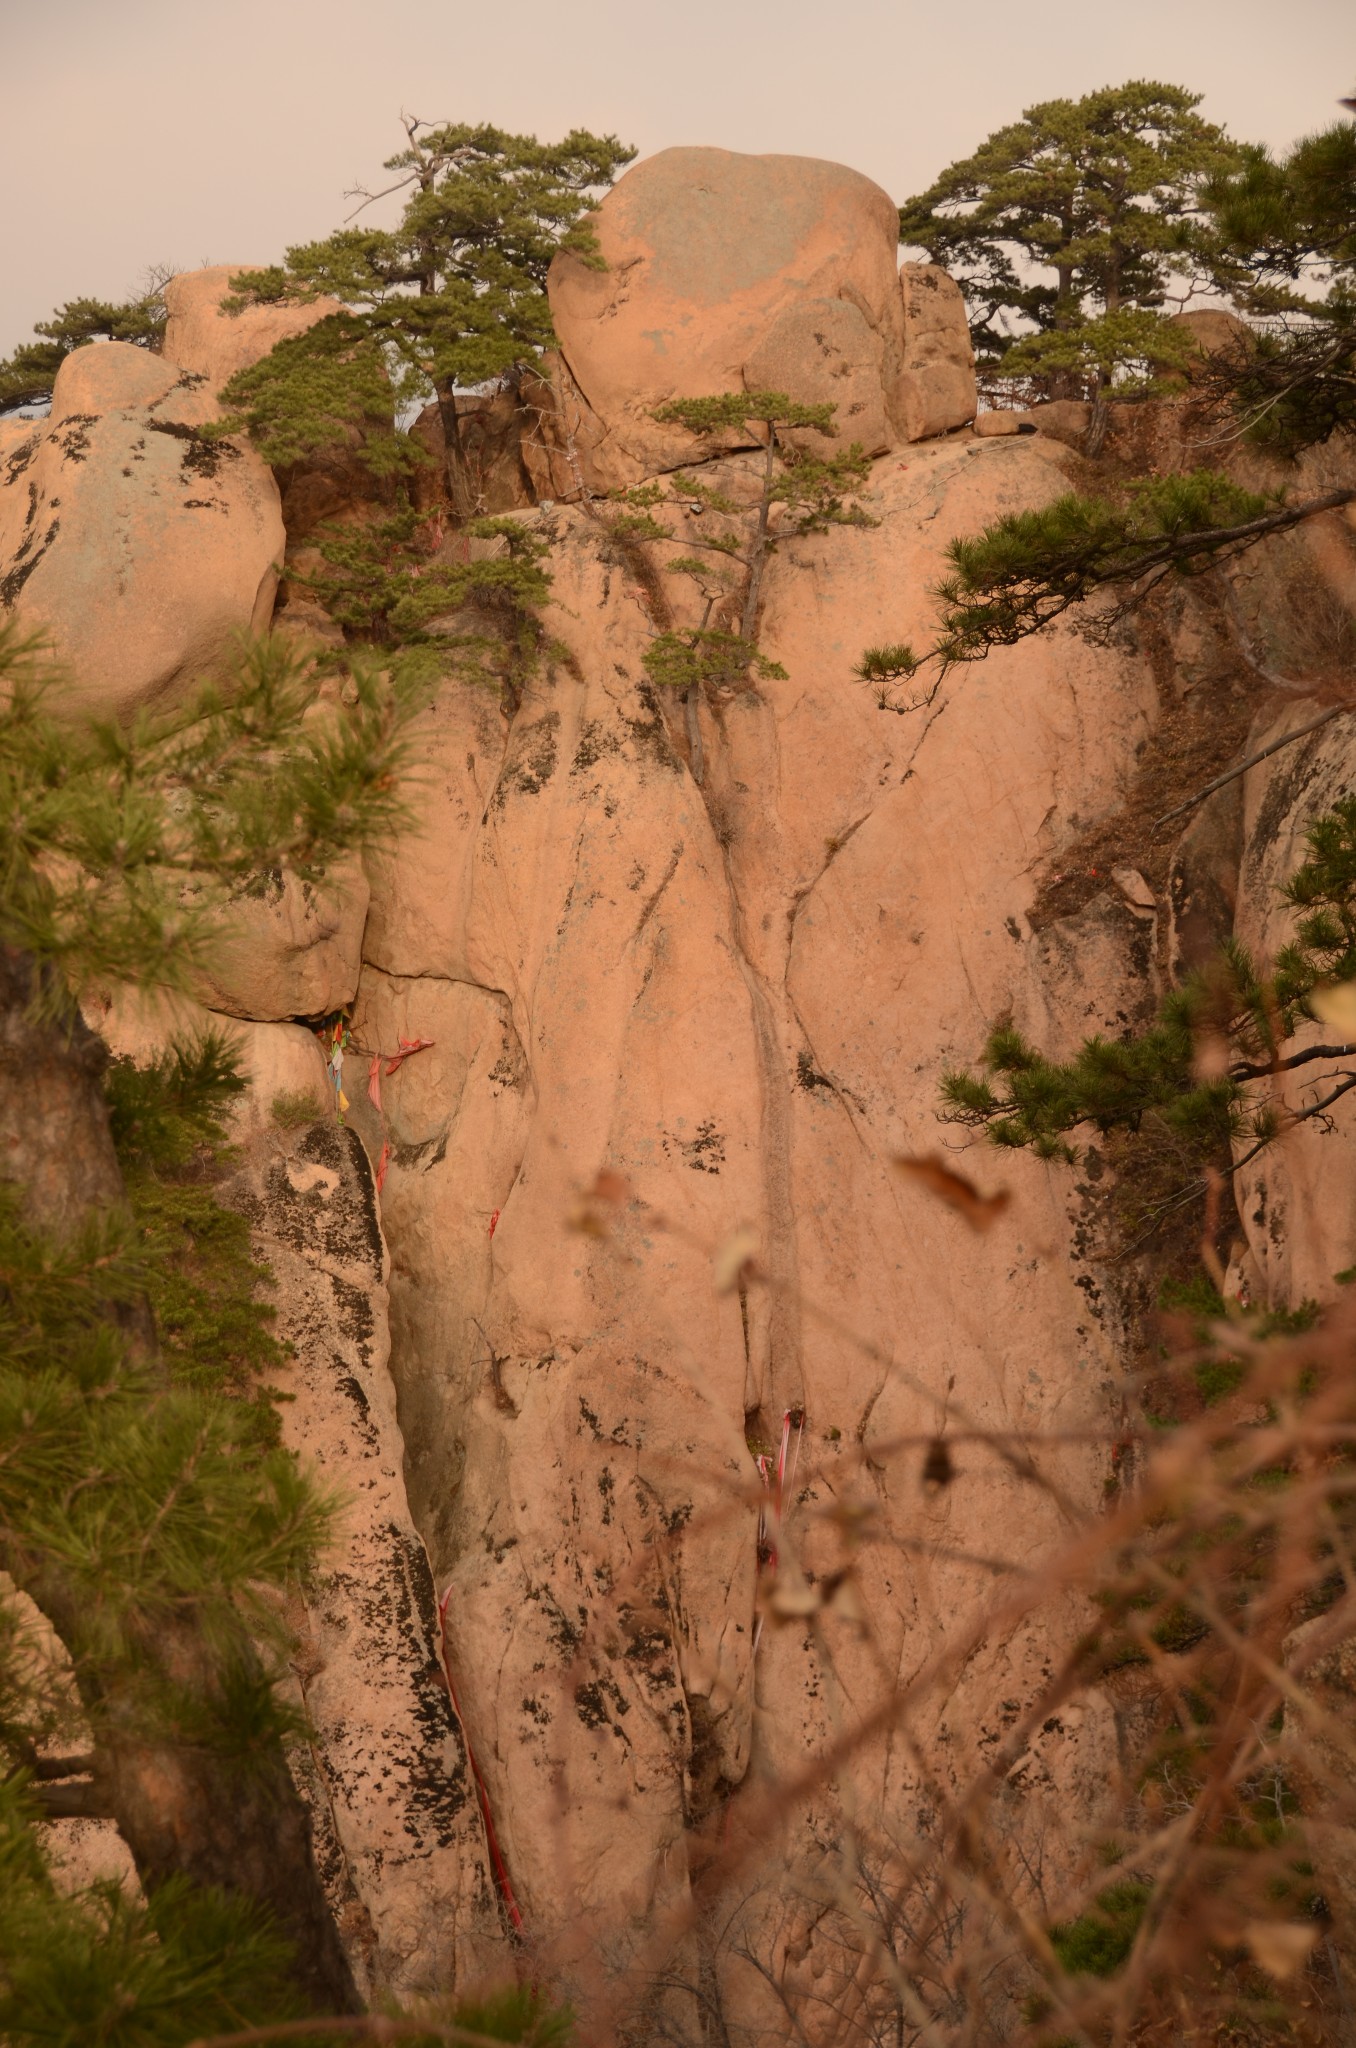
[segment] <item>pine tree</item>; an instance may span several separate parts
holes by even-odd
[[[1201,98],[1178,87],[1143,80],[1034,106],[900,207],[900,237],[955,273],[966,292],[980,369],[1039,380],[1056,391],[1104,392],[1120,368],[1173,362],[1175,349],[1158,316],[1174,273],[1205,273],[1215,241],[1202,209],[1202,187],[1242,165],[1244,150],[1196,112]]]
[[[1356,487],[1339,487],[1299,500],[1246,490],[1218,471],[1203,471],[1137,480],[1114,496],[1068,493],[1039,510],[1006,515],[973,537],[962,537],[948,545],[949,572],[934,589],[940,613],[936,639],[922,654],[903,642],[866,650],[856,673],[875,689],[880,709],[907,711],[931,702],[941,679],[956,665],[983,658],[994,647],[1016,644],[1106,589],[1118,592],[1117,605],[1097,623],[1103,633],[1166,575],[1191,576],[1212,565],[1226,563],[1280,533],[1356,500]],[[914,688],[921,672],[935,663],[937,678],[928,689]]]
[[[663,543],[677,550],[663,565],[694,582],[703,606],[700,624],[687,632],[659,631],[643,659],[653,682],[675,693],[684,707],[692,773],[699,785],[704,777],[698,704],[706,693],[747,688],[752,680],[785,679],[785,670],[762,654],[756,641],[764,573],[781,540],[841,525],[873,524],[856,497],[871,467],[859,443],[824,458],[808,452],[792,435],[833,434],[833,404],[801,404],[782,392],[753,391],[673,401],[655,410],[656,420],[685,427],[695,436],[753,433],[765,442],[757,494],[742,499],[684,472],[616,494],[627,509],[610,517],[607,531],[626,546]],[[714,515],[720,523],[700,533],[678,535],[655,515],[662,509]]]
[[[0,1061],[10,1078],[0,1110],[0,1565],[45,1618],[69,1656],[82,1726],[79,1752],[51,1755],[70,1705],[27,1696],[22,1659],[0,1658],[0,1740],[17,1769],[0,1808],[0,1856],[15,1880],[0,1906],[0,2028],[8,2039],[184,2040],[183,1998],[249,2011],[259,2000],[333,2012],[355,2009],[355,1990],[312,1863],[307,1819],[284,1762],[285,1722],[260,1645],[270,1629],[263,1589],[296,1573],[325,1531],[326,1507],[262,1429],[257,1405],[233,1400],[178,1344],[160,1345],[148,1302],[156,1287],[117,1153],[166,1168],[209,1129],[238,1081],[217,1046],[185,1051],[139,1082],[115,1071],[111,1119],[103,1050],[74,1009],[74,992],[93,977],[172,988],[212,947],[221,910],[249,877],[284,864],[310,876],[405,815],[399,785],[415,677],[356,668],[351,704],[305,718],[315,691],[297,658],[268,643],[250,653],[234,692],[134,728],[59,723],[50,711],[51,670],[12,627],[0,631]],[[148,1897],[144,1910],[95,1898],[79,1925],[52,1893],[30,1827],[43,1812],[111,1816],[131,1850]],[[215,1303],[217,1362],[264,1357],[238,1289]],[[100,2026],[43,2034],[41,2004],[76,1995],[105,1999]],[[25,1952],[22,1930],[41,1921],[75,1973],[64,1985]],[[2,1602],[6,1645],[13,1649],[15,1610]]]
[[[406,147],[385,163],[397,179],[378,194],[361,193],[358,211],[399,191],[409,194],[393,229],[347,225],[324,240],[288,249],[285,264],[236,277],[237,304],[337,300],[341,308],[231,380],[223,397],[230,414],[221,431],[249,430],[266,459],[281,467],[433,398],[444,428],[449,496],[459,514],[472,511],[460,448],[455,392],[499,378],[538,358],[553,339],[544,279],[557,248],[569,248],[589,264],[601,261],[586,215],[634,152],[615,139],[576,130],[554,145],[484,126],[431,124],[409,119]],[[399,476],[417,465],[423,453],[407,434],[366,433],[360,454],[375,472]]]
[[[1217,411],[1255,439],[1290,455],[1356,423],[1356,124],[1348,119],[1304,139],[1279,163],[1260,148],[1249,149],[1242,166],[1209,182],[1203,195],[1212,212],[1222,251],[1217,267],[1220,280],[1246,310],[1269,316],[1268,325],[1207,365],[1203,389]]]
[[[1180,1157],[1195,1165],[1238,1169],[1294,1124],[1322,1116],[1356,1085],[1356,1044],[1346,1038],[1356,1034],[1356,798],[1347,796],[1312,823],[1307,832],[1307,856],[1285,886],[1285,900],[1298,914],[1295,932],[1267,974],[1259,974],[1246,950],[1232,941],[1203,969],[1165,997],[1152,1027],[1116,1040],[1093,1035],[1066,1061],[1051,1061],[1003,1019],[991,1032],[981,1054],[982,1073],[953,1068],[942,1079],[945,1119],[982,1129],[997,1146],[1029,1149],[1042,1158],[1076,1159],[1069,1135],[1088,1125],[1105,1137],[1120,1131],[1135,1136],[1151,1121],[1172,1137]],[[1301,1112],[1277,1110],[1269,1085],[1280,1073],[1331,1061],[1347,1061],[1319,1077],[1320,1094]],[[1306,1019],[1337,1026],[1337,1039],[1286,1053],[1286,1044]]]

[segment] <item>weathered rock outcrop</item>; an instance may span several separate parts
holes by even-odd
[[[1337,1274],[1350,1270],[1356,1257],[1356,1177],[1350,1169],[1351,1148],[1356,1135],[1356,1106],[1351,1094],[1293,1128],[1238,1175],[1237,1207],[1270,1305],[1331,1300]],[[1271,959],[1293,933],[1293,919],[1280,888],[1306,857],[1305,832],[1314,819],[1350,790],[1356,749],[1356,714],[1342,716],[1248,773],[1244,787],[1244,824],[1236,933],[1260,960]],[[1277,1087],[1278,1106],[1301,1112],[1320,1104],[1330,1091],[1334,1062],[1324,1061],[1289,1073]],[[1252,736],[1255,750],[1315,717],[1321,705],[1300,699],[1266,720]],[[1292,1050],[1342,1036],[1318,1024],[1303,1024]]]
[[[322,1878],[369,1998],[463,1988],[501,1966],[501,1939],[473,1780],[441,1664],[440,1633],[428,1560],[407,1506],[389,1365],[385,1250],[368,1162],[355,1136],[328,1118],[302,1134],[262,1136],[222,1198],[250,1220],[254,1252],[271,1269],[278,1337],[293,1347],[282,1414],[283,1438],[345,1504],[336,1543],[290,1617],[297,1641],[289,1665],[311,1738],[294,1765],[310,1805]]]
[[[990,1625],[991,1588],[1040,1564],[1103,1501],[1126,1364],[1119,1300],[1093,1254],[1100,1160],[1079,1175],[938,1127],[939,1080],[1004,1014],[1052,1054],[1144,1023],[1162,984],[1234,931],[1264,954],[1283,936],[1275,885],[1294,867],[1304,826],[1351,778],[1353,720],[1338,720],[1202,808],[1149,884],[1124,848],[1056,915],[1041,894],[1056,858],[1125,806],[1156,725],[1210,679],[1182,621],[1172,646],[1063,628],[955,672],[937,698],[894,718],[853,677],[867,644],[927,637],[947,542],[1081,483],[1086,408],[1052,406],[973,435],[974,376],[957,288],[930,265],[895,266],[895,210],[870,182],[830,164],[672,150],[627,174],[597,215],[606,272],[561,257],[550,282],[561,348],[554,389],[529,383],[477,406],[498,501],[583,499],[520,512],[553,545],[543,664],[512,708],[458,680],[432,686],[417,736],[419,821],[331,903],[296,889],[245,903],[245,938],[201,993],[238,1026],[256,1076],[239,1187],[299,1351],[288,1437],[360,1503],[331,1583],[308,1606],[298,1671],[319,1735],[307,1776],[355,1956],[375,1984],[451,1984],[503,1954],[463,1745],[435,1676],[431,1599],[446,1598],[446,1653],[530,1944],[588,1998],[664,1931],[664,2028],[753,2048],[801,2035],[827,2045],[874,2024],[867,1933],[841,1912],[840,1840],[893,1882],[929,1855],[938,1808],[993,1759],[1003,1784],[994,1870],[1020,1906],[1053,1916],[1118,1793],[1116,1712],[1095,1687],[1020,1730],[1088,1616],[1072,1596]],[[746,386],[836,401],[843,433],[873,450],[872,525],[786,541],[766,571],[759,636],[773,674],[699,703],[707,775],[694,781],[679,720],[647,679],[643,655],[669,619],[692,623],[691,590],[609,534],[588,494],[693,461],[693,441],[652,421],[659,402]],[[1345,1103],[1248,1168],[1240,1203],[1260,1283],[1277,1302],[1330,1291],[1356,1240]],[[289,1143],[266,1122],[272,1092],[325,1089],[318,1042],[293,1021],[352,1000],[351,1123],[384,1173],[379,1222],[352,1135],[321,1125]],[[933,1152],[1010,1200],[980,1234],[896,1163]],[[172,369],[99,350],[80,375],[150,409]],[[219,341],[207,283],[181,297],[177,346],[205,364]],[[708,1943],[703,1873],[740,1854],[719,1942]],[[1245,627],[1268,606],[1262,570],[1233,592]],[[1285,727],[1254,661],[1263,712],[1254,743]],[[367,1097],[370,1061],[421,1042]],[[758,455],[727,448],[713,478],[757,468]]]
[[[789,676],[707,711],[707,790],[694,787],[644,675],[645,599],[585,517],[557,514],[552,627],[574,656],[533,690],[508,729],[485,699],[445,685],[420,738],[431,776],[425,829],[376,866],[354,1034],[367,1049],[422,1035],[437,1043],[384,1084],[395,1370],[413,1503],[449,1601],[449,1639],[514,1882],[536,1929],[576,1919],[624,1953],[659,1909],[687,1897],[686,1831],[741,1783],[796,1777],[846,1717],[863,1721],[968,1626],[984,1591],[960,1557],[1020,1522],[1027,1554],[1056,1539],[1058,1513],[993,1458],[967,1450],[965,1486],[930,1499],[913,1445],[961,1413],[982,1430],[1104,1417],[1116,1350],[1095,1278],[1073,1264],[1061,1174],[1022,1158],[1003,1166],[1014,1206],[985,1240],[892,1174],[892,1155],[935,1148],[938,1069],[1008,1007],[1033,1028],[1059,1010],[1068,1031],[1119,1026],[1132,999],[1105,969],[1112,904],[1051,948],[1026,923],[1034,869],[1077,819],[1113,804],[1154,710],[1147,670],[1065,634],[969,670],[944,707],[906,722],[881,715],[849,673],[862,642],[917,628],[945,538],[1062,489],[1064,451],[1035,437],[1003,443],[938,442],[875,469],[871,532],[835,532],[788,548],[770,574],[762,643]],[[841,1529],[866,1514],[883,1534],[856,1559],[858,1612],[768,1631],[753,1662],[758,1482],[749,1446],[775,1444],[788,1410],[807,1423],[795,1498],[802,1563],[820,1580],[852,1561]],[[996,1736],[1049,1670],[1050,1638],[1024,1629],[982,1648],[941,1686],[935,1726],[913,1730],[930,1757]],[[1110,1708],[1090,1695],[1023,1773],[1018,1802],[1092,1816],[1114,1749]],[[904,1829],[921,1791],[905,1751],[881,1736],[847,1770],[861,1807]],[[744,1228],[754,1231],[772,1285],[719,1291],[710,1260]],[[808,1838],[794,1829],[786,1865],[748,1912],[747,1940],[776,1949],[768,1901],[795,1897]],[[579,1197],[601,1169],[624,1178],[631,1197],[578,1230]],[[751,1974],[730,1966],[727,2016],[768,2027]],[[1091,1453],[1054,1460],[1074,1498],[1095,1500],[1102,1479]]]
[[[883,191],[856,172],[814,159],[682,148],[664,151],[634,167],[604,199],[594,218],[604,269],[563,253],[552,264],[548,287],[560,348],[553,372],[558,410],[543,422],[543,442],[526,450],[542,496],[573,498],[584,482],[597,491],[623,485],[692,460],[691,436],[655,422],[652,410],[669,400],[757,388],[782,390],[803,403],[835,403],[838,439],[861,442],[869,454],[961,424],[975,413],[972,359],[960,293],[931,266],[907,265],[903,292],[898,281],[896,208]]]
[[[328,874],[323,885],[301,881],[293,872],[266,877],[257,890],[239,894],[222,914],[219,950],[193,977],[208,1007],[238,1017],[270,1022],[322,1016],[347,1005],[356,993],[369,892],[365,877],[355,861]]]
[[[203,379],[214,397],[236,372],[254,364],[281,341],[303,332],[338,309],[336,300],[320,299],[305,305],[255,305],[233,314],[222,311],[222,301],[231,295],[231,278],[250,266],[237,264],[208,266],[170,278],[163,289],[168,316],[161,346],[165,361]]]
[[[220,671],[239,636],[268,627],[285,539],[273,475],[251,449],[231,441],[208,441],[199,431],[217,410],[202,377],[128,344],[111,342],[79,349],[61,365],[49,419],[27,423],[22,437],[11,429],[0,449],[0,610],[11,610],[24,628],[50,634],[72,677],[70,706],[119,717],[154,705]]]
[[[903,366],[896,396],[896,413],[901,417],[907,441],[924,440],[961,426],[976,417],[976,387],[973,351],[961,288],[940,265],[906,262],[899,271],[903,310]]]

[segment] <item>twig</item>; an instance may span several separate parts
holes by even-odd
[[[1213,780],[1176,807],[1153,821],[1149,829],[1153,831],[1189,811],[1214,792],[1240,777],[1251,768],[1294,741],[1311,733],[1340,715],[1356,708],[1346,702],[1331,706],[1309,723],[1284,735]]]
[[[380,2042],[419,2041],[434,2040],[467,2048],[503,2048],[503,2042],[454,2023],[393,2019],[378,2015],[338,2018],[312,2018],[260,2025],[225,2034],[194,2038],[187,2048],[254,2048],[254,2044],[342,2035]]]

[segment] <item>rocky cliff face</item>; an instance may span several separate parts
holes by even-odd
[[[559,265],[555,381],[525,393],[511,441],[523,517],[552,545],[551,657],[510,716],[466,683],[431,686],[419,729],[418,825],[324,907],[267,905],[203,999],[244,1024],[261,1079],[241,1192],[306,1335],[290,1440],[354,1490],[356,1538],[310,1606],[304,1661],[320,1754],[306,1770],[337,1892],[371,1982],[420,1987],[490,1967],[510,1890],[526,1936],[591,1998],[630,1963],[678,2038],[784,2039],[788,2006],[811,2041],[874,2011],[879,1931],[843,1897],[843,1830],[866,1872],[918,1870],[945,1799],[1003,1756],[1009,1890],[1053,1908],[1114,1793],[1119,1737],[1113,1700],[1085,1691],[1006,1751],[1087,1618],[1072,1597],[992,1616],[994,1566],[1033,1566],[1104,1498],[1122,1396],[1126,1283],[1098,1261],[1105,1174],[972,1149],[937,1120],[938,1080],[1005,1013],[1052,1051],[1142,1021],[1172,964],[1234,928],[1265,951],[1280,937],[1275,892],[1305,823],[1352,775],[1353,718],[1265,765],[1155,858],[1129,825],[1165,733],[1302,723],[1305,709],[1238,664],[1218,614],[1190,599],[1109,642],[1061,628],[967,670],[916,714],[883,713],[851,675],[865,645],[927,634],[946,542],[1088,479],[1081,457],[1054,434],[975,435],[969,349],[950,280],[894,261],[893,208],[868,182],[834,166],[676,150],[632,171],[601,210],[605,274]],[[112,345],[72,359],[49,425],[25,428],[0,505],[20,616],[50,623],[110,709],[147,701],[266,610],[282,532],[274,483],[245,449],[224,456],[212,529],[233,535],[220,574],[195,553],[170,599],[148,595],[201,509],[122,460],[159,414],[183,420],[216,333],[202,307],[172,325],[162,363]],[[649,415],[660,400],[739,386],[834,398],[875,457],[867,501],[877,523],[790,542],[767,574],[759,641],[785,675],[704,703],[705,782],[694,782],[679,722],[642,668],[652,634],[684,613],[683,585],[611,538],[593,494],[693,460]],[[1253,1174],[1241,1205],[1258,1283],[1274,1297],[1329,1291],[1356,1229],[1340,1146],[1314,1129]],[[351,1120],[385,1180],[325,1124],[288,1148],[257,1114],[282,1070],[324,1088],[319,1051],[298,1022],[352,1005]],[[982,1233],[893,1162],[936,1152],[1009,1202]],[[56,477],[77,412],[89,526],[25,512],[28,468]],[[1345,605],[1350,546],[1338,522],[1289,568]],[[153,509],[168,539],[108,582],[101,550]],[[368,1057],[431,1039],[383,1082],[380,1109],[363,1097]],[[161,639],[110,668],[94,657],[143,615]],[[503,1867],[496,1878],[468,1773],[475,1756]],[[438,1689],[437,1587],[460,1722]],[[723,449],[725,478],[759,458]]]

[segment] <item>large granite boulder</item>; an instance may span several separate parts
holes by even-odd
[[[635,166],[604,199],[594,218],[604,269],[562,252],[553,263],[547,284],[560,347],[553,373],[560,413],[545,438],[558,457],[552,470],[543,458],[541,489],[573,496],[580,481],[602,490],[690,462],[694,445],[686,431],[656,424],[652,411],[669,399],[757,388],[783,389],[802,402],[835,402],[840,441],[860,440],[870,454],[959,422],[957,389],[939,404],[920,395],[931,359],[925,349],[911,373],[906,363],[906,306],[897,281],[898,212],[886,193],[861,174],[822,160],[777,155],[751,156],[710,148],[674,148]]]
[[[964,425],[975,417],[977,400],[973,350],[963,296],[957,282],[939,265],[907,262],[899,270],[904,323],[904,364],[895,401],[908,441],[924,440]]]
[[[171,698],[226,667],[239,637],[265,629],[271,617],[284,538],[277,488],[268,467],[245,445],[205,439],[201,430],[218,409],[203,376],[129,344],[110,342],[81,348],[68,357],[56,379],[50,417],[8,430],[0,447],[0,616],[9,611],[24,628],[46,633],[71,672],[60,698],[62,706],[122,717]]]
[[[304,332],[338,308],[337,300],[321,299],[306,305],[257,305],[233,314],[222,311],[222,301],[231,295],[231,280],[249,265],[213,265],[174,276],[163,288],[168,317],[162,345],[165,360],[204,378],[214,394],[238,371],[253,365],[281,341]]]

